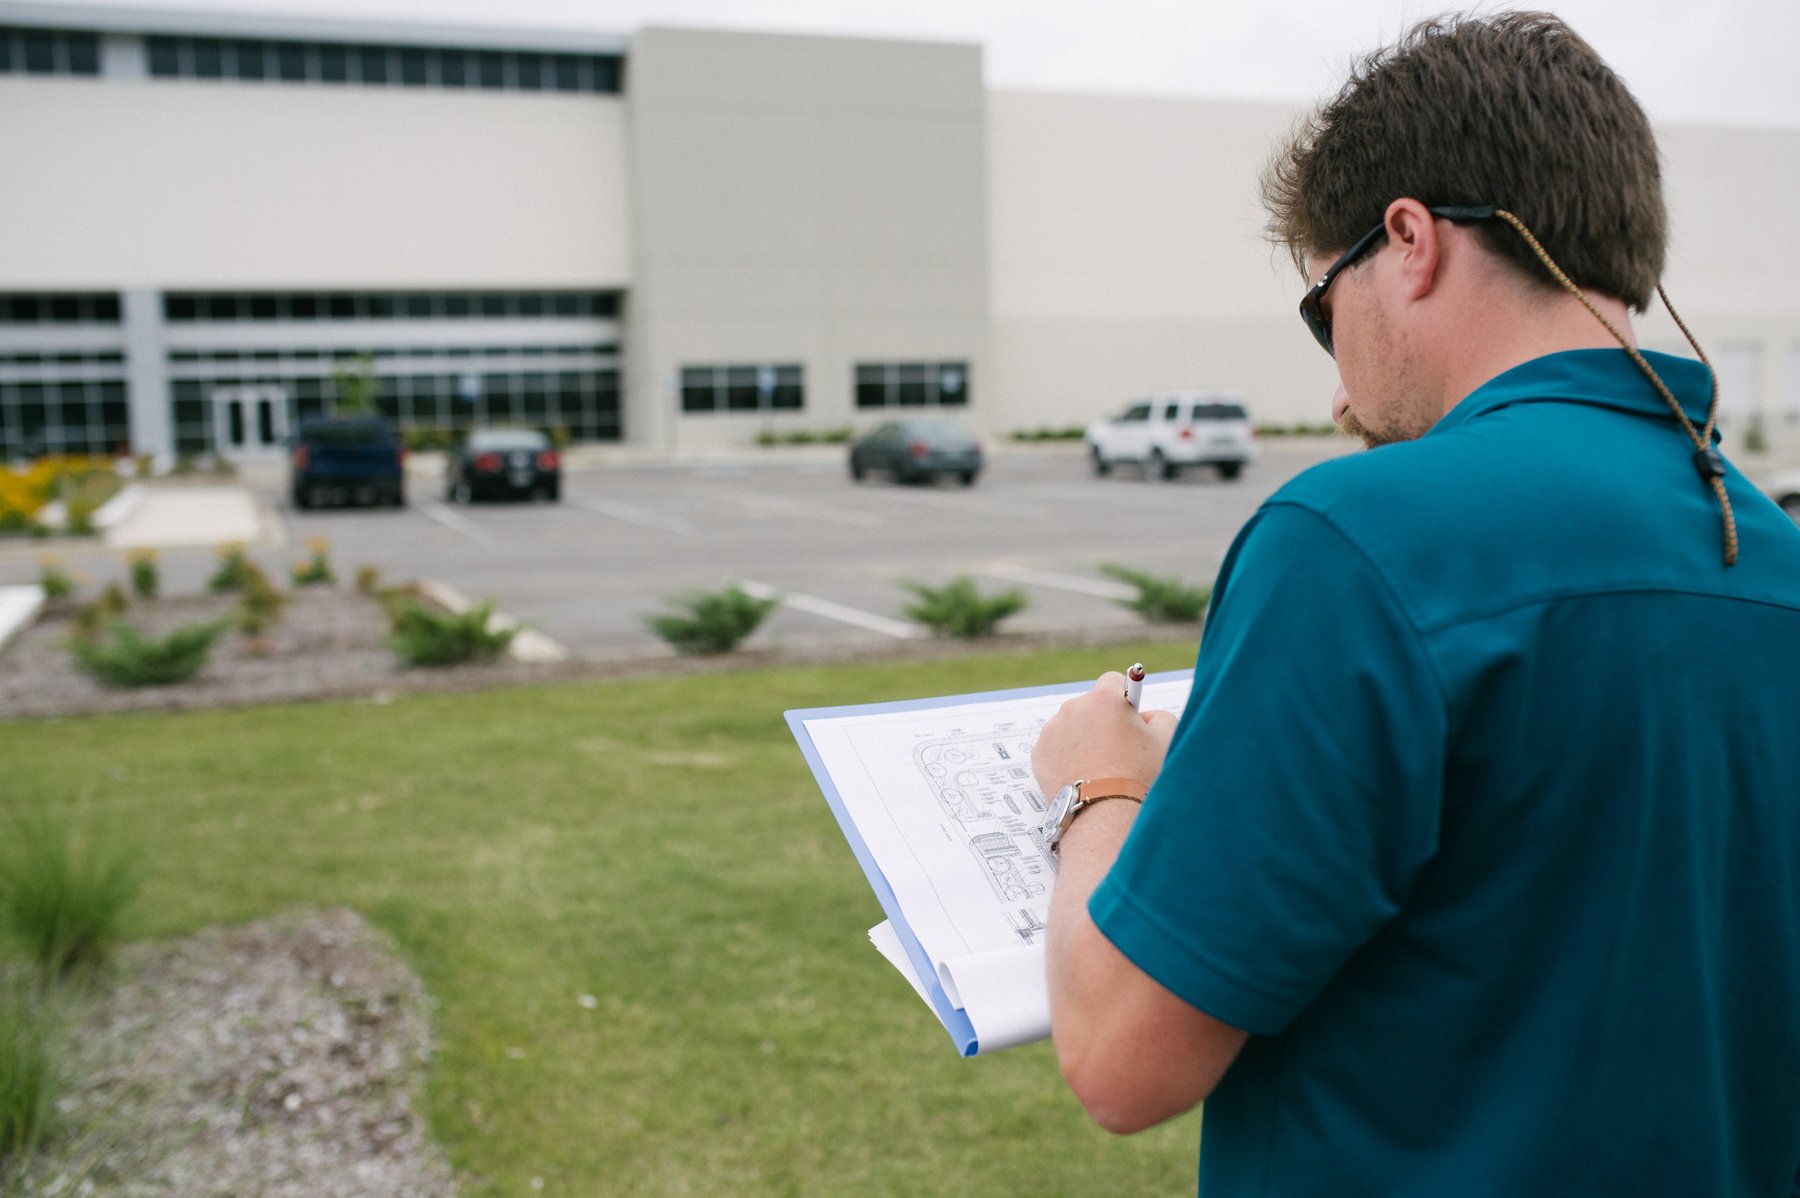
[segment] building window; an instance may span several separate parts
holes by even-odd
[[[0,25],[0,74],[67,75],[95,76],[99,75],[99,39],[96,33],[83,31],[34,29]]]
[[[444,47],[353,45],[325,42],[229,40],[203,37],[156,35],[146,38],[148,72],[156,78],[263,80],[341,85],[466,88],[619,94],[624,63],[621,55],[483,51]],[[0,29],[0,70],[98,74],[98,37],[93,34]]]
[[[760,412],[803,409],[804,405],[803,367],[796,364],[765,364],[683,367],[681,371],[681,410],[690,414],[727,411]]]
[[[854,373],[854,399],[857,408],[926,407],[968,406],[970,399],[969,371],[966,362],[919,363],[899,363],[857,364]]]
[[[165,293],[164,316],[170,323],[293,320],[404,320],[471,319],[498,320],[558,318],[563,319],[614,319],[619,313],[619,295],[611,292],[503,292],[312,293],[266,292],[238,293]],[[117,299],[112,297],[116,321]]]
[[[117,325],[121,322],[120,302],[116,293],[0,293],[0,325],[48,325],[52,324]]]

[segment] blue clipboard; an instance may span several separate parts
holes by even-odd
[[[790,710],[784,714],[791,731],[859,864],[925,989],[928,1000],[962,1057],[973,1057],[979,1052],[978,1038],[965,1012],[954,1005],[943,989],[936,968],[913,933],[891,887],[880,870],[849,813],[806,728],[806,721],[851,716],[870,716],[978,703],[1085,693],[1093,684],[1090,680],[1052,685],[870,704]],[[1192,676],[1191,668],[1148,675],[1146,682],[1172,680]]]

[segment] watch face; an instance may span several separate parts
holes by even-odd
[[[1060,838],[1062,828],[1079,796],[1079,783],[1072,783],[1058,790],[1048,807],[1042,827],[1043,836],[1047,844],[1053,846]]]

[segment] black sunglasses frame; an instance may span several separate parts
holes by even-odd
[[[1335,359],[1330,322],[1322,307],[1323,298],[1337,277],[1369,251],[1385,234],[1385,220],[1358,239],[1324,271],[1300,301],[1299,310],[1303,322],[1324,350]],[[1456,222],[1493,219],[1497,210],[1494,205],[1446,206],[1431,207],[1426,210],[1434,216]]]

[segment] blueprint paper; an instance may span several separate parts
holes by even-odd
[[[871,929],[870,938],[933,1008],[965,1056],[1044,1038],[1049,1032],[1042,940],[1056,865],[1038,830],[1047,804],[1030,772],[1030,752],[1039,730],[1065,700],[1090,688],[1085,683],[860,707],[791,711],[787,719],[881,904],[889,927]],[[1191,684],[1191,670],[1152,676],[1145,684],[1142,708],[1181,711]]]

